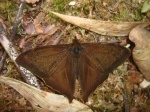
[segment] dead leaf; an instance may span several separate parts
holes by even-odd
[[[36,27],[40,25],[45,18],[45,13],[41,12],[36,16],[36,17],[33,22],[33,23],[35,26]]]
[[[25,29],[25,33],[29,35],[34,35],[36,32],[35,25],[32,23],[30,23],[30,25],[29,23]]]
[[[25,38],[21,39],[19,46],[19,48],[24,48],[26,43],[25,40]]]
[[[67,98],[61,95],[59,95],[43,91],[38,89],[34,87],[17,80],[10,78],[2,76],[0,76],[0,82],[4,83],[12,87],[16,90],[23,96],[32,104],[33,108],[34,108],[39,112],[92,112],[92,111],[89,107],[82,103],[74,99],[72,103],[69,103]]]
[[[140,109],[139,109],[136,107],[131,107],[130,110],[130,112],[141,112]]]
[[[52,13],[58,17],[64,20],[65,21],[78,26],[94,32],[99,34],[111,36],[125,36],[129,35],[129,32],[136,26],[140,24],[150,24],[150,22],[123,22],[115,22],[103,21],[91,19],[77,17],[75,16],[70,16],[54,12],[50,12]]]
[[[52,35],[60,28],[58,27],[54,27],[50,29],[47,33],[47,35]]]
[[[127,88],[126,88],[128,92],[128,94],[131,94],[132,90],[133,92],[134,86],[135,85],[141,83],[144,79],[143,78],[139,72],[135,71],[129,71],[127,75],[125,75],[125,83]]]
[[[62,38],[63,33],[58,34],[57,32],[55,35],[53,35],[49,41],[45,42],[44,46],[51,45],[57,45],[59,43],[61,36]]]
[[[135,71],[129,71],[127,76],[126,74],[125,77],[127,84],[128,82],[128,87],[130,87],[130,89],[133,89],[133,87],[136,83],[137,84],[141,83],[144,79],[139,72]]]
[[[129,71],[127,75],[124,76],[124,81],[125,83],[124,84],[125,88],[124,86],[126,93],[126,98],[127,98],[129,103],[131,103],[132,99],[132,92],[138,89],[136,88],[135,87],[135,86],[143,81],[143,78],[139,72],[135,71]]]
[[[26,98],[18,98],[16,99],[21,106],[26,106],[27,100],[24,99]]]
[[[99,101],[99,105],[102,105],[106,108],[104,109],[112,110],[110,111],[115,110],[116,106],[112,103],[101,100]]]
[[[44,29],[44,26],[40,25],[39,24],[36,28],[36,33],[38,34],[42,34]]]
[[[140,26],[135,27],[130,33],[129,38],[131,41],[135,43],[135,48],[133,50],[133,54],[132,52],[134,61],[136,63],[139,69],[142,73],[145,76],[146,80],[150,81],[150,43],[149,45],[150,41],[150,31],[144,29],[144,27],[139,25]]]
[[[53,27],[51,28],[50,29],[45,35],[43,34],[44,35],[40,35],[36,38],[36,42],[37,41],[39,45],[49,45],[47,44],[51,45],[55,45],[56,44],[52,41],[55,41],[58,36],[59,38],[57,30],[58,32],[59,28],[60,27]],[[58,35],[53,35],[56,34]],[[51,37],[51,38],[50,39],[50,37]]]
[[[54,25],[47,25],[44,29],[43,33],[46,34],[53,28],[54,28]]]
[[[31,4],[38,2],[40,0],[24,0],[28,3],[33,3]]]
[[[41,12],[41,13],[38,14],[34,20],[33,23],[29,23],[26,27],[25,29],[25,33],[29,35],[35,35],[42,34],[44,30],[44,26],[42,25],[41,24],[44,19],[45,15],[45,14]]]

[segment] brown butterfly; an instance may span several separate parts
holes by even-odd
[[[68,97],[68,98],[71,103],[73,99],[73,95],[75,88],[75,82],[76,78],[77,78],[80,84],[82,93],[83,95],[83,101],[85,102],[87,101],[90,94],[108,77],[108,74],[125,61],[130,55],[130,51],[127,49],[121,46],[113,44],[88,43],[81,44],[75,37],[72,44],[57,45],[45,46],[29,50],[23,53],[17,57],[16,62],[20,65],[28,69],[29,70],[34,74],[43,79],[46,84],[47,85],[58,91],[64,95]]]

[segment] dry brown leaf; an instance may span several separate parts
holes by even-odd
[[[51,93],[40,90],[34,87],[17,80],[10,78],[2,76],[0,76],[0,82],[4,83],[12,87],[16,90],[30,102],[35,109],[39,112],[92,112],[92,111],[89,107],[82,103],[74,99],[72,103],[69,103],[68,99],[65,97],[64,96]]]
[[[139,84],[140,83],[144,80],[140,73],[136,71],[130,71],[129,70],[128,75],[125,75],[126,85],[127,83],[127,88],[131,90],[132,91],[135,84]]]
[[[17,98],[18,103],[22,106],[26,106],[27,100],[24,99],[26,98]]]
[[[46,34],[53,28],[56,26],[52,25],[48,24],[50,25],[47,25],[44,29],[43,33]]]
[[[52,35],[60,28],[58,27],[54,27],[50,29],[47,33],[47,35]]]
[[[45,44],[47,45],[46,43],[49,43],[50,45],[55,45],[55,43],[52,42],[55,41],[58,36],[58,32],[57,31],[59,30],[59,27],[53,27],[45,35],[40,35],[36,39],[37,42],[38,42],[38,44],[41,44],[41,45],[43,44],[44,46]],[[55,35],[54,34],[57,34],[55,38]],[[49,43],[49,41],[52,41]],[[51,38],[51,39],[50,39]],[[45,44],[44,44],[45,43]]]
[[[38,2],[40,0],[23,0],[26,1],[28,3],[33,3],[31,4]]]
[[[25,29],[25,33],[29,35],[33,35],[37,33],[36,32],[35,25],[32,23],[31,23],[27,25]]]
[[[34,20],[33,23],[29,23],[26,27],[25,29],[25,33],[29,35],[35,35],[42,34],[44,29],[45,29],[43,25],[41,25],[41,24],[45,17],[45,14],[41,12],[41,13],[38,14]]]
[[[59,13],[53,12],[52,13],[65,21],[78,26],[94,32],[99,34],[111,36],[125,36],[129,35],[129,32],[136,26],[140,24],[150,24],[150,22],[123,22],[112,22],[104,21],[89,19],[83,18],[72,16],[64,15]]]
[[[40,25],[45,18],[45,13],[41,12],[36,16],[36,17],[33,22],[33,23],[35,26],[36,27]]]
[[[135,107],[131,107],[130,110],[130,112],[141,112],[139,108]]]
[[[43,24],[42,26],[41,24],[45,17],[45,13],[41,12],[36,16],[36,17],[33,22],[33,23],[35,26],[36,32],[37,34],[42,33],[43,33],[44,28]]]
[[[39,34],[43,34],[44,26],[40,25],[36,27],[36,33]]]
[[[150,43],[149,45],[150,41],[150,31],[144,29],[144,27],[139,25],[140,26],[135,27],[130,33],[129,38],[131,41],[135,43],[135,48],[133,50],[133,58],[139,69],[142,73],[145,76],[146,80],[150,81]]]
[[[25,38],[21,39],[19,46],[19,48],[24,48],[26,43],[25,40]]]

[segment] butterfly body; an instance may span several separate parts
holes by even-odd
[[[103,81],[107,79],[109,73],[112,71],[126,60],[130,55],[130,54],[129,50],[121,46],[113,44],[87,43],[83,44],[81,43],[76,39],[74,39],[72,43],[73,44],[56,45],[46,46],[37,48],[27,51],[23,53],[17,57],[16,62],[20,65],[26,68],[39,77],[43,79],[46,84],[47,85],[58,91],[68,97],[69,101],[71,102],[73,98],[73,94],[75,89],[75,84],[76,76],[80,84],[83,97],[83,101],[85,102],[87,101],[89,96]]]

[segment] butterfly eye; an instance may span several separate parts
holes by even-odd
[[[75,46],[73,49],[74,54],[77,55],[79,54],[80,46]]]

